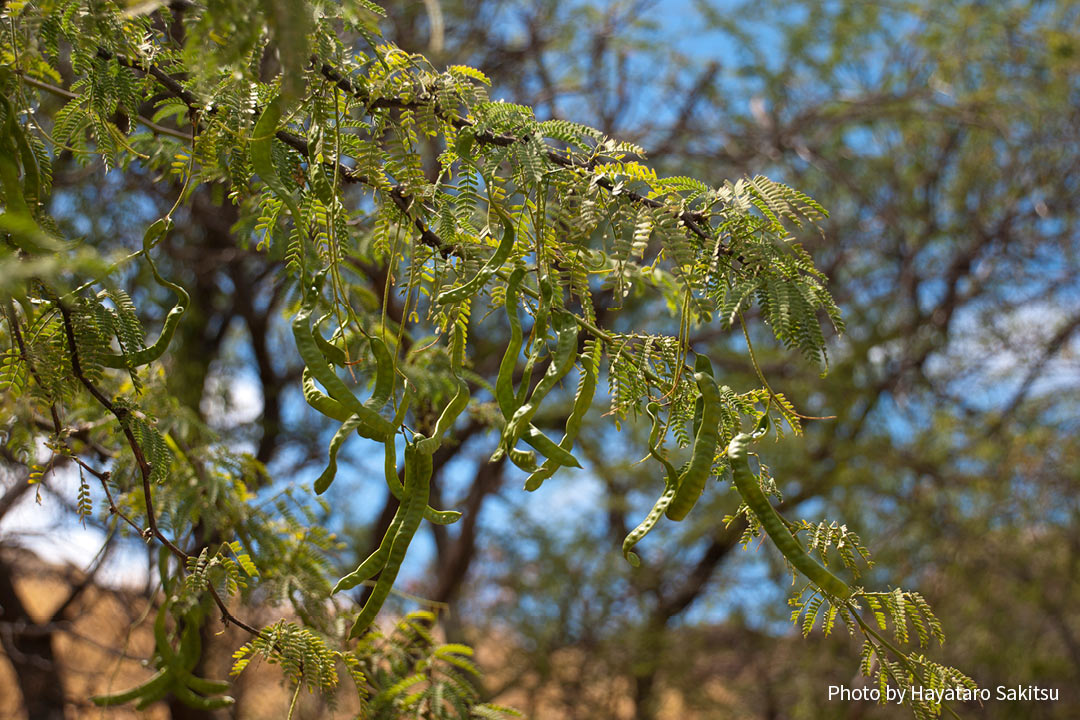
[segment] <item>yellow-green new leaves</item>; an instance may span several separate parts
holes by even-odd
[[[750,469],[747,451],[752,438],[749,434],[742,433],[733,438],[728,447],[727,455],[732,467],[734,485],[745,503],[754,514],[767,534],[789,563],[829,595],[842,600],[847,599],[853,592],[850,586],[829,571],[806,552],[763,493],[757,478]]]

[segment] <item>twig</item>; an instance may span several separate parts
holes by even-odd
[[[185,564],[192,556],[181,549],[159,530],[153,504],[151,488],[151,468],[130,426],[129,413],[126,409],[115,405],[88,379],[82,370],[69,309],[57,300],[56,303],[62,316],[72,364],[72,370],[76,377],[98,402],[117,419],[132,451],[140,471],[144,499],[149,527],[141,533],[144,538],[154,537],[160,542],[176,557]],[[213,585],[207,584],[207,590],[218,607],[226,624],[231,623],[256,636],[262,635],[260,631],[236,617],[230,612]]]

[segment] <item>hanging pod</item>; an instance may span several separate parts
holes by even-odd
[[[418,528],[428,500],[432,470],[431,456],[418,452],[413,444],[405,449],[405,483],[402,500],[395,515],[396,528],[393,523],[383,540],[392,535],[385,562],[374,588],[354,622],[349,634],[352,639],[364,633],[374,620],[389,594],[410,544]]]
[[[523,333],[517,311],[517,303],[520,284],[525,274],[524,268],[518,267],[512,272],[508,281],[504,304],[511,331],[511,336],[500,364],[495,386],[495,395],[504,422],[511,421],[521,404],[513,388],[513,376],[523,341]],[[580,468],[580,464],[567,448],[555,443],[529,422],[524,424],[519,437],[545,456],[561,465]],[[506,447],[506,443],[501,442],[492,457],[493,462],[506,453],[514,464],[524,471],[531,473],[537,471],[534,453]],[[522,390],[527,390],[527,382],[523,381]],[[529,364],[525,377],[528,377]],[[504,424],[503,433],[507,430]]]
[[[504,234],[495,252],[477,272],[475,276],[461,285],[454,287],[439,294],[436,298],[436,304],[441,305],[460,302],[481,292],[488,281],[509,259],[515,243],[516,235],[512,220],[509,215],[493,202],[491,206],[499,216],[504,226]]]
[[[581,374],[572,409],[566,423],[564,435],[557,447],[569,454],[572,449],[584,418],[592,404],[596,390],[601,347],[599,341],[593,340],[587,342],[581,357]],[[548,458],[540,469],[529,476],[524,486],[527,491],[534,491],[561,466],[569,465],[580,467],[573,455],[569,455],[573,463],[562,462],[560,458],[549,453]]]
[[[643,521],[627,535],[622,544],[622,552],[629,563],[634,567],[640,566],[640,557],[631,550],[639,542],[653,529],[674,498],[679,485],[678,473],[672,464],[659,451],[658,444],[661,426],[660,414],[660,406],[654,402],[648,404],[646,411],[653,421],[648,442],[650,455],[665,467],[665,489]]]
[[[691,462],[679,478],[678,487],[674,497],[666,510],[666,515],[670,520],[679,521],[685,518],[700,496],[711,473],[712,467],[719,441],[719,425],[721,418],[721,407],[720,392],[710,372],[698,371],[694,376],[702,403],[701,421],[697,429],[693,445]],[[701,363],[697,365],[705,370]]]
[[[757,518],[766,533],[790,564],[826,593],[840,600],[848,599],[853,593],[852,588],[832,573],[807,553],[765,496],[756,477],[750,469],[747,450],[752,439],[750,434],[741,433],[731,440],[726,453],[731,464],[734,484],[744,502]]]
[[[168,347],[178,325],[190,302],[190,296],[183,287],[167,280],[161,276],[149,252],[169,230],[172,223],[164,219],[159,219],[150,225],[143,237],[143,254],[158,285],[172,291],[177,297],[176,303],[166,316],[160,333],[156,341],[151,345],[131,353],[116,354],[106,354],[100,359],[104,366],[115,369],[133,369],[150,363],[160,358]]]

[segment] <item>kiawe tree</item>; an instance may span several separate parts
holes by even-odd
[[[31,483],[65,470],[80,476],[77,509],[159,548],[152,677],[132,688],[94,696],[96,705],[174,703],[206,711],[230,705],[229,681],[203,678],[202,637],[219,620],[251,635],[235,652],[234,675],[260,655],[278,664],[294,687],[330,693],[347,673],[366,717],[498,716],[510,710],[480,702],[467,647],[433,640],[431,612],[416,612],[389,626],[382,611],[414,536],[427,526],[470,525],[469,508],[442,507],[440,487],[453,454],[470,438],[483,443],[494,467],[510,463],[525,474],[525,491],[536,491],[556,472],[587,472],[576,453],[585,412],[607,400],[612,432],[641,418],[650,428],[641,452],[655,475],[656,503],[621,544],[627,563],[642,564],[634,549],[657,524],[683,521],[701,496],[730,481],[742,502],[735,514],[709,522],[741,529],[744,546],[767,534],[796,576],[792,616],[805,633],[841,622],[864,642],[858,664],[881,687],[975,688],[970,678],[923,655],[921,648],[944,638],[938,622],[918,592],[862,588],[858,572],[870,555],[845,524],[786,520],[777,513],[763,438],[800,430],[807,419],[766,377],[756,361],[746,314],[752,308],[782,346],[827,369],[827,333],[844,328],[825,281],[793,234],[812,228],[825,210],[800,191],[757,175],[714,187],[689,177],[657,177],[639,147],[566,120],[539,121],[528,107],[490,99],[484,74],[459,64],[440,69],[380,39],[378,7],[369,3],[179,3],[139,5],[10,2],[4,6],[0,168],[4,342],[5,461],[25,466]],[[279,348],[262,338],[262,354],[288,353],[300,371],[280,375],[281,391],[295,387],[315,413],[337,425],[314,483],[283,483],[266,468],[276,442],[287,442],[280,417],[266,423],[254,453],[245,452],[200,417],[182,360],[186,344],[206,335],[207,290],[188,285],[184,255],[174,253],[186,219],[209,212],[229,219],[218,240],[243,254],[272,288],[248,297],[240,272],[225,300],[238,306],[264,303],[289,315],[250,332],[290,331]],[[142,242],[127,248],[73,228],[52,188],[53,166],[70,158],[110,177],[138,175],[174,192],[162,218],[134,218]],[[376,548],[339,580],[332,565],[341,541],[323,525],[334,507],[311,502],[341,480],[338,452],[360,441],[378,457],[395,504]],[[743,339],[760,385],[733,388],[689,339],[705,327]],[[665,309],[653,327],[628,328],[619,316],[626,303],[648,301]],[[280,608],[281,621],[259,627],[244,612],[262,604]],[[931,698],[910,701],[916,717],[937,716],[945,705]]]

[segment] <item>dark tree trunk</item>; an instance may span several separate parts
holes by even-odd
[[[15,589],[12,568],[0,556],[0,643],[15,672],[17,683],[28,717],[34,720],[65,720],[65,696],[61,672],[55,657],[52,643],[54,631],[49,625],[39,625],[32,620]]]

